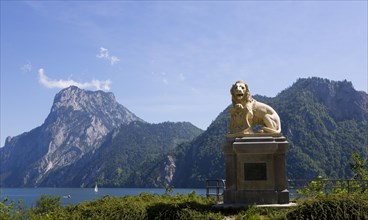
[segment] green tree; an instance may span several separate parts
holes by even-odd
[[[363,159],[361,157],[359,153],[355,152],[352,155],[353,163],[350,163],[350,168],[353,173],[353,179],[356,180],[357,180],[357,185],[359,185],[355,187],[358,187],[362,193],[366,191],[367,191],[368,185],[368,173],[367,158]]]
[[[4,197],[4,198],[0,200],[0,219],[3,220],[22,219],[28,219],[30,218],[29,214],[30,212],[26,210],[26,209],[22,200],[19,200],[17,203],[14,201],[13,200],[9,201],[8,197]]]
[[[350,163],[350,168],[353,173],[353,179],[360,180],[368,180],[368,174],[367,159],[362,159],[359,153],[355,152],[352,155],[353,163]]]
[[[297,192],[298,194],[308,196],[316,196],[325,194],[326,182],[323,180],[325,180],[322,176],[318,176],[317,179],[310,182],[310,185],[302,189],[298,189]]]
[[[35,213],[40,214],[45,214],[56,211],[61,208],[61,200],[60,202],[61,197],[59,196],[52,196],[42,195],[36,204]]]

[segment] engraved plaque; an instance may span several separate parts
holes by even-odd
[[[244,163],[244,180],[247,181],[256,181],[263,180],[263,181],[267,180],[267,164],[265,163]]]

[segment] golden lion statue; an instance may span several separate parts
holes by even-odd
[[[240,80],[233,85],[231,89],[232,101],[233,106],[230,109],[231,116],[230,125],[230,133],[236,136],[244,134],[250,134],[254,133],[252,129],[253,125],[261,125],[265,126],[258,131],[261,133],[281,133],[281,125],[280,118],[274,109],[268,105],[257,101],[253,99],[247,85],[244,81]]]

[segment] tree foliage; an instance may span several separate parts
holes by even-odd
[[[46,204],[42,203],[47,200],[57,201],[59,198],[43,197],[41,202],[34,208],[25,209],[24,207],[20,208],[14,210],[12,205],[4,204],[0,202],[0,217],[5,220],[12,219],[51,220],[78,219],[107,219],[111,220],[118,219],[139,219],[143,220],[160,219],[181,219],[185,220],[194,219],[211,219],[215,220],[230,219],[345,219],[368,219],[368,197],[360,194],[319,196],[301,200],[296,207],[281,209],[248,207],[230,208],[214,208],[215,200],[200,196],[193,192],[186,195],[179,194],[175,195],[164,194],[160,195],[147,193],[143,193],[137,196],[130,196],[116,197],[106,196],[100,199],[63,207],[43,208]],[[42,212],[38,211],[42,208]]]
[[[352,195],[344,195],[334,194],[336,195],[324,196],[319,196],[315,198],[310,198],[302,200],[300,204],[295,208],[291,210],[286,214],[285,219],[318,219],[325,220],[334,219],[338,220],[361,219],[368,219],[368,197],[356,194]]]
[[[312,179],[319,175],[329,178],[348,178],[353,175],[349,167],[350,158],[353,152],[358,152],[367,157],[368,139],[368,94],[355,91],[350,82],[336,82],[318,78],[310,78],[308,79],[300,79],[292,86],[286,89],[273,98],[261,96],[253,96],[257,100],[270,105],[277,111],[281,118],[282,132],[290,143],[286,159],[287,175],[289,179]],[[174,186],[179,187],[202,187],[206,178],[224,178],[225,163],[222,149],[230,118],[229,113],[226,108],[209,127],[206,131],[190,143],[183,146],[182,151],[177,153],[178,168],[174,177]]]

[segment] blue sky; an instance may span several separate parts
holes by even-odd
[[[64,87],[73,84],[89,90],[100,89],[114,93],[117,101],[148,122],[156,123],[166,121],[188,121],[204,130],[231,101],[229,89],[236,80],[242,79],[247,82],[252,94],[259,94],[273,97],[300,78],[315,76],[336,80],[351,80],[355,89],[367,92],[367,1],[179,1],[68,1],[64,2],[52,1],[1,1],[1,147],[7,136],[15,136],[41,125],[49,113],[55,94]]]

